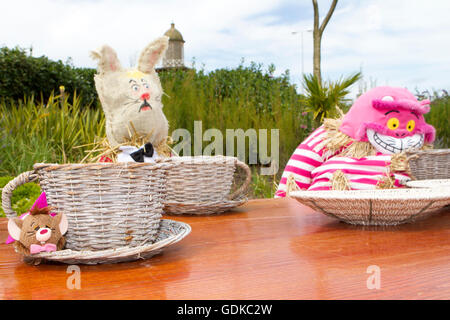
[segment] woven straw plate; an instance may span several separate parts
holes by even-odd
[[[163,249],[179,241],[185,237],[190,233],[191,228],[188,224],[181,222],[166,219],[162,219],[156,238],[155,242],[151,244],[134,247],[125,247],[96,251],[90,251],[86,250],[76,251],[68,249],[49,253],[42,253],[24,258],[26,262],[34,264],[39,264],[43,262],[57,262],[69,264],[97,264],[114,263],[139,260],[140,259],[147,259],[157,254],[161,253]]]
[[[359,225],[395,225],[412,222],[429,216],[443,207],[450,204],[450,188],[443,189],[397,189],[375,190],[335,191],[295,191],[289,195],[301,203],[315,210],[350,224]]]
[[[405,185],[411,188],[450,188],[450,179],[438,179],[434,180],[424,180],[408,181]]]

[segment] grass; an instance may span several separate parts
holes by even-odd
[[[41,162],[57,163],[76,162],[83,158],[85,148],[73,149],[77,146],[92,142],[96,136],[104,136],[104,127],[105,119],[101,109],[94,109],[80,105],[80,99],[76,96],[69,98],[62,99],[58,96],[51,95],[46,103],[35,101],[34,97],[17,102],[9,100],[0,102],[0,134],[2,141],[0,147],[0,175],[8,175],[15,176],[22,172],[31,170],[34,163]]]

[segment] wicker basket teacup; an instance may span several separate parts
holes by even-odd
[[[69,227],[66,237],[66,249],[78,251],[83,250],[94,251],[125,247],[134,247],[146,245],[153,243],[159,230],[165,192],[167,172],[174,165],[169,161],[158,161],[154,163],[103,163],[81,164],[36,164],[33,171],[23,173],[11,181],[3,188],[2,197],[2,204],[4,211],[8,218],[14,218],[16,214],[11,207],[11,201],[12,191],[17,187],[28,182],[39,180],[41,188],[46,194],[48,205],[54,208],[55,212],[66,214],[69,222]]]
[[[168,172],[167,185],[166,191],[167,195],[164,204],[164,212],[168,214],[197,214],[195,215],[220,213],[242,204],[247,201],[246,194],[251,178],[251,172],[248,166],[234,157],[222,156],[198,156],[194,157],[174,157],[170,159],[176,165]],[[241,186],[231,193],[234,178],[234,174],[237,167],[245,173],[245,180]]]
[[[411,151],[406,152],[407,157],[413,178],[417,180],[440,179],[450,179],[450,149],[431,149],[433,150]]]

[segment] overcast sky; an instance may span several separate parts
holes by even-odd
[[[243,57],[247,63],[253,61],[267,65],[274,62],[279,74],[290,68],[292,82],[298,84],[301,73],[301,36],[291,32],[311,29],[313,22],[313,12],[310,0],[155,0],[58,0],[0,0],[0,46],[33,47],[33,56],[45,55],[52,59],[65,61],[70,56],[75,66],[96,67],[87,53],[103,44],[108,44],[115,48],[124,66],[130,66],[145,45],[165,32],[173,21],[185,40],[185,63],[190,66],[194,56],[197,66],[204,65],[206,70],[237,67]],[[322,40],[322,78],[333,80],[361,69],[368,84],[400,86],[411,89],[450,89],[450,0],[426,0],[340,0]],[[304,31],[304,72],[312,72],[312,35]],[[322,19],[325,15],[331,0],[319,0]]]

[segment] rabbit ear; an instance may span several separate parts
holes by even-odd
[[[169,39],[167,36],[162,36],[151,43],[143,50],[140,56],[138,64],[138,70],[144,73],[149,73],[153,70],[155,66],[165,53],[168,47],[168,43]]]
[[[98,72],[102,74],[109,72],[120,71],[122,68],[118,59],[115,51],[110,46],[104,45],[99,49],[95,51],[91,51],[90,54],[91,58],[98,61]]]

